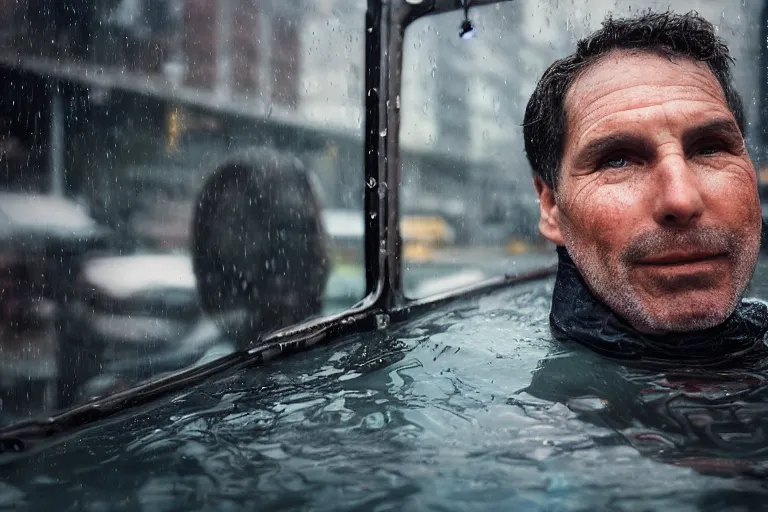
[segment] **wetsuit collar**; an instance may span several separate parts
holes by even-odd
[[[661,335],[650,335],[639,333],[591,293],[577,268],[564,247],[557,247],[559,261],[550,318],[553,335],[560,341],[574,340],[604,355],[621,359],[669,361],[677,361],[695,365],[706,365],[747,351],[759,341],[763,341],[768,330],[768,307],[760,301],[742,300],[732,315],[721,325],[702,331]]]

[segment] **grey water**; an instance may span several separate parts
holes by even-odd
[[[761,510],[768,498],[763,478],[768,457],[768,376],[759,372],[698,375],[626,367],[573,346],[553,343],[547,326],[553,280],[546,279],[448,305],[409,322],[380,331],[351,336],[332,345],[206,383],[146,408],[76,433],[40,451],[0,466],[0,510],[227,510],[531,510],[535,511],[656,510]],[[761,280],[749,291],[762,295]]]

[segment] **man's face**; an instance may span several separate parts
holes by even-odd
[[[565,246],[594,294],[641,332],[689,331],[713,327],[729,317],[751,279],[759,252],[761,216],[755,173],[736,123],[717,80],[705,65],[681,58],[670,59],[649,53],[614,52],[602,58],[577,78],[566,96],[566,137],[558,188],[554,192],[538,179],[536,184],[541,202],[541,232],[554,243]]]

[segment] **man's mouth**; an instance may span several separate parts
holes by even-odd
[[[728,259],[728,252],[692,251],[674,251],[636,261],[638,264],[646,266],[664,267],[677,266],[693,265],[701,263],[714,263]]]

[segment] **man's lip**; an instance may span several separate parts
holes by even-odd
[[[725,252],[711,252],[681,251],[677,252],[666,253],[659,256],[638,260],[637,263],[642,265],[657,266],[680,265],[716,260],[725,258],[728,254]]]

